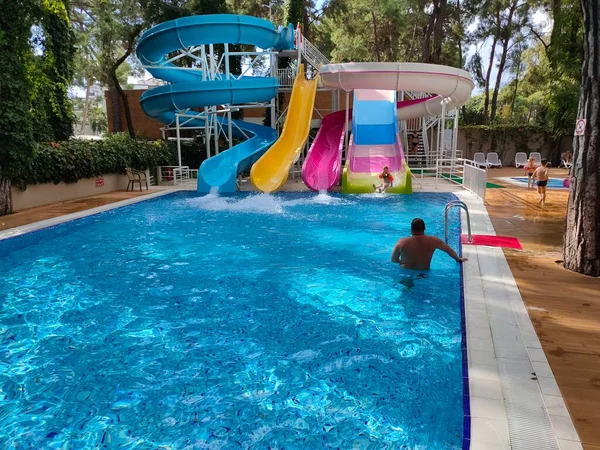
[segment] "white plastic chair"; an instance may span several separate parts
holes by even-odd
[[[490,168],[493,167],[497,167],[501,168],[502,164],[499,159],[498,154],[495,152],[491,152],[487,154],[487,158],[486,163]]]
[[[480,152],[476,152],[478,153],[474,153],[473,157],[473,161],[483,166],[487,165],[486,164],[485,156],[484,153]]]
[[[566,160],[562,159],[561,158],[561,162],[559,166],[559,167],[563,167],[567,169],[570,169],[572,166],[572,162],[567,162]]]
[[[517,152],[515,155],[515,167],[518,168],[524,167],[526,166],[528,162],[527,155],[525,152]]]
[[[535,160],[535,164],[536,166],[540,166],[542,157],[541,158],[541,153],[537,152],[531,152],[529,155],[530,159],[532,156]]]

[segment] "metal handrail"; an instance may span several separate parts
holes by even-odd
[[[463,201],[457,200],[453,200],[446,205],[445,212],[445,239],[446,245],[448,242],[448,216],[449,210],[456,206],[457,207],[464,209],[466,214],[468,231],[468,242],[471,243],[472,241],[472,236],[470,216],[469,211],[467,205]]]
[[[319,70],[320,66],[329,64],[329,60],[319,51],[317,47],[312,44],[312,43],[302,36],[302,54],[306,59],[315,69]]]

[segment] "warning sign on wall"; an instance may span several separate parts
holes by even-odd
[[[102,178],[97,178],[95,181],[95,187],[103,187],[104,185],[104,179]]]
[[[575,135],[577,136],[581,136],[585,134],[586,123],[586,119],[577,119],[576,124]]]

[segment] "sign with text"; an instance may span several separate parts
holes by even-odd
[[[95,181],[95,187],[103,187],[104,185],[104,179],[102,178],[97,178]]]
[[[578,119],[576,122],[575,136],[582,136],[585,134],[586,124],[586,119]]]

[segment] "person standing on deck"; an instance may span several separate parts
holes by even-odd
[[[548,171],[548,159],[542,159],[541,166],[536,169],[532,177],[537,180],[538,192],[539,199],[538,203],[540,203],[542,207],[545,205],[546,199],[546,190],[549,178]]]

